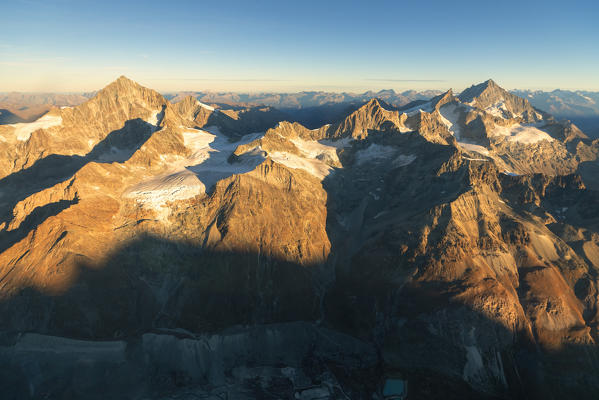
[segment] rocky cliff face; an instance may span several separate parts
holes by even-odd
[[[358,398],[372,398],[373,383],[386,371],[401,371],[411,381],[414,398],[443,396],[445,386],[455,388],[456,396],[550,398],[576,395],[583,398],[599,390],[597,355],[597,269],[599,265],[599,196],[591,173],[599,148],[570,123],[560,123],[489,81],[454,96],[451,92],[398,109],[378,100],[369,101],[341,121],[313,129],[280,120],[275,111],[260,108],[226,112],[187,98],[174,104],[122,76],[84,104],[49,115],[54,119],[2,127],[0,198],[3,217],[0,235],[0,328],[7,332],[30,332],[91,340],[128,340],[158,329],[190,335],[219,335],[233,327],[306,321],[352,337],[377,349],[376,376],[369,376],[361,389],[351,386]],[[339,355],[330,369],[340,387],[355,373],[368,375]],[[252,356],[238,361],[271,368],[276,359]],[[199,373],[189,377],[186,386],[216,384]],[[18,355],[13,358],[15,368],[24,368]]]

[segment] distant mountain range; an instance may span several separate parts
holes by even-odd
[[[390,89],[376,92],[372,91],[361,93],[340,93],[316,91],[310,91],[295,93],[247,93],[190,91],[164,94],[165,98],[172,102],[178,102],[187,96],[191,96],[206,104],[237,107],[243,107],[263,105],[277,108],[287,114],[289,120],[297,121],[311,128],[316,128],[327,122],[341,118],[348,111],[373,98],[378,98],[395,107],[400,107],[414,101],[427,100],[443,92],[438,90],[417,91],[411,90],[399,92]],[[528,100],[532,106],[549,113],[560,119],[569,119],[591,137],[599,137],[599,92],[585,91],[571,91],[558,89],[553,91],[512,90],[511,92]],[[0,123],[27,122],[38,117],[49,110],[52,106],[72,106],[80,104],[94,96],[97,92],[79,93],[12,93],[0,93]]]
[[[411,90],[398,93],[393,90],[382,90],[378,92],[369,91],[360,94],[350,93],[340,93],[315,91],[294,93],[266,93],[244,94],[229,92],[216,93],[210,92],[182,92],[174,94],[166,94],[165,97],[171,101],[176,102],[185,97],[190,95],[205,103],[210,103],[232,105],[266,105],[282,109],[297,109],[314,107],[337,103],[363,103],[373,98],[377,98],[394,105],[399,106],[404,105],[416,100],[427,100],[443,91],[431,90],[419,92]]]
[[[593,137],[599,137],[599,92],[583,91],[571,91],[558,89],[550,92],[523,90],[514,90],[513,93],[529,100],[532,105],[549,113],[559,118],[571,119],[578,126],[588,134]]]

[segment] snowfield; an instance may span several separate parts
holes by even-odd
[[[338,149],[349,146],[352,142],[352,138],[346,138],[339,140],[325,140],[317,141],[298,138],[289,139],[300,151],[303,154],[300,156],[286,152],[272,152],[267,155],[274,161],[294,169],[301,169],[322,180],[332,172],[334,168],[330,164],[339,165],[340,163],[337,153]]]
[[[157,128],[158,125],[163,116],[162,114],[162,110],[157,110],[153,111],[149,118],[145,121]]]
[[[454,104],[446,104],[439,109],[439,113],[441,120],[446,126],[451,133],[459,140],[461,136],[461,132],[460,127],[458,123],[459,116],[458,105]]]
[[[359,165],[369,162],[385,159],[389,159],[397,152],[397,148],[393,147],[376,144],[371,144],[365,149],[357,151],[355,157],[356,163]]]
[[[54,116],[46,115],[33,122],[29,123],[20,123],[8,125],[15,128],[14,133],[16,135],[16,139],[20,141],[24,141],[28,140],[33,132],[39,129],[47,129],[51,127],[58,126],[62,124],[62,118],[59,116]]]
[[[416,155],[406,154],[397,154],[399,150],[397,147],[387,146],[376,144],[372,144],[366,148],[356,152],[356,163],[359,165],[369,162],[375,162],[389,159],[393,159],[392,163],[394,167],[399,167],[409,165],[416,159]]]
[[[139,205],[159,211],[159,216],[164,217],[168,214],[168,209],[164,208],[168,201],[183,200],[203,194],[219,180],[235,174],[245,173],[255,168],[264,159],[260,157],[248,157],[241,162],[229,163],[229,158],[237,146],[248,143],[258,138],[261,134],[253,134],[247,135],[237,142],[231,142],[215,128],[206,128],[212,131],[185,128],[181,133],[185,147],[190,151],[190,155],[186,157],[178,156],[161,156],[166,168],[164,174],[150,178],[126,190],[125,197],[134,198]]]
[[[201,102],[196,100],[198,105],[205,109],[209,110],[210,111],[215,111],[215,108],[205,104]]]
[[[494,130],[490,133],[493,136],[505,137],[507,140],[524,144],[533,144],[545,140],[550,142],[556,140],[547,133],[539,129],[533,125],[527,125],[515,124],[508,127],[504,127],[496,126]]]
[[[479,145],[469,143],[465,142],[458,142],[459,146],[463,148],[465,150],[470,152],[474,152],[487,156],[489,156],[489,151],[486,147]]]
[[[429,113],[433,111],[432,103],[429,101],[410,108],[405,110],[400,111],[400,113],[404,113],[408,115],[409,117],[417,114],[421,112],[427,112]]]
[[[485,109],[486,112],[498,117],[505,119],[510,117],[512,113],[506,108],[505,102],[502,100]]]
[[[275,162],[285,165],[290,168],[297,169],[301,169],[311,174],[320,180],[322,180],[332,172],[333,168],[321,160],[313,158],[306,158],[285,152],[274,152],[267,155]]]

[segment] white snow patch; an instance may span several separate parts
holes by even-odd
[[[556,140],[547,133],[539,129],[533,125],[527,125],[516,124],[506,127],[496,126],[491,133],[492,136],[502,136],[507,138],[507,140],[524,144],[533,144],[545,140],[550,142]]]
[[[210,152],[215,150],[209,146],[214,142],[217,136],[208,132],[200,130],[190,129],[182,132],[184,144],[191,152],[189,158],[185,159],[185,163],[199,163],[210,157]]]
[[[325,140],[317,141],[298,138],[289,139],[300,151],[303,154],[300,156],[286,152],[273,152],[268,154],[273,161],[294,169],[302,169],[321,180],[332,172],[334,168],[329,164],[339,164],[339,159],[337,153],[338,149],[349,146],[353,139],[347,138],[336,140]]]
[[[376,162],[384,160],[392,160],[392,165],[395,167],[402,167],[411,164],[416,158],[416,156],[411,154],[401,154],[397,155],[398,151],[398,148],[390,146],[380,145],[375,143],[370,145],[365,149],[356,152],[356,163],[359,165],[369,162]]]
[[[461,139],[461,128],[458,122],[459,118],[459,108],[462,105],[450,104],[446,104],[439,109],[439,113],[441,120],[447,127],[450,132],[457,140],[458,145],[465,150],[471,152],[475,152],[487,156],[489,155],[489,151],[486,147],[469,142]]]
[[[429,113],[433,111],[433,107],[431,102],[429,101],[430,102],[423,103],[405,110],[402,110],[401,113],[404,113],[408,115],[408,116],[412,116],[417,114],[421,112],[427,112]]]
[[[161,175],[140,183],[129,190],[126,197],[134,198],[139,205],[156,210],[160,220],[166,220],[170,211],[165,206],[168,201],[175,201],[182,200],[194,197],[205,192],[205,186],[197,177],[194,173],[186,169],[169,174]]]
[[[378,213],[373,217],[373,219],[377,219],[378,218],[388,212],[386,211],[382,211]]]
[[[471,158],[464,156],[462,156],[463,159],[471,161],[480,161],[487,162],[490,160],[486,159],[476,158]]]
[[[356,152],[356,161],[358,165],[371,161],[376,161],[382,159],[389,159],[397,152],[397,148],[376,144],[370,144],[366,149],[360,150]]]
[[[159,114],[161,113],[161,110],[157,110],[153,111],[149,118],[145,121],[154,126],[156,126],[158,125]]]
[[[461,135],[461,131],[460,127],[458,123],[459,115],[458,106],[455,104],[446,104],[439,108],[439,113],[441,120],[446,126],[452,135],[456,136],[456,139],[460,139]]]
[[[484,366],[481,354],[476,346],[471,346],[465,345],[466,353],[466,363],[463,370],[463,376],[464,380],[468,381],[479,376],[483,370],[484,372]]]
[[[126,192],[125,196],[135,199],[137,203],[146,208],[151,208],[157,211],[159,218],[164,219],[168,216],[169,210],[165,205],[168,201],[183,200],[202,194],[219,180],[235,174],[245,173],[253,169],[264,158],[258,157],[249,157],[241,162],[235,163],[229,163],[229,158],[237,146],[248,143],[258,138],[262,134],[253,134],[247,135],[237,142],[230,142],[227,137],[201,130],[180,127],[184,129],[181,133],[185,147],[190,151],[190,155],[186,157],[176,156],[160,156],[165,164],[165,173],[151,178],[132,187]]]
[[[28,140],[33,132],[39,129],[47,129],[54,126],[58,126],[62,124],[62,118],[59,116],[46,115],[33,122],[29,123],[20,123],[8,125],[15,128],[14,132],[17,140],[24,141]]]
[[[473,144],[466,142],[462,142],[458,141],[458,145],[464,149],[465,150],[470,152],[474,152],[487,156],[489,155],[489,151],[486,147],[479,145]]]
[[[417,158],[415,155],[409,154],[407,155],[401,154],[392,162],[393,166],[398,167],[400,167],[405,166],[410,164]]]
[[[353,139],[349,138],[344,138],[336,141],[328,140],[317,141],[311,140],[306,140],[299,138],[294,138],[289,140],[307,157],[312,158],[321,158],[325,157],[336,163],[340,163],[337,154],[337,150],[348,146]]]
[[[586,100],[592,104],[595,104],[595,101],[591,98],[581,94],[581,98],[582,97]]]
[[[205,109],[209,110],[210,111],[214,111],[215,109],[215,108],[201,102],[196,100],[198,105]]]
[[[331,173],[333,168],[324,162],[318,159],[312,159],[306,158],[285,152],[274,152],[268,154],[273,161],[294,169],[302,169],[321,180]]]
[[[504,119],[512,117],[512,113],[508,110],[505,104],[504,100],[501,100],[486,108],[485,111],[493,115]]]

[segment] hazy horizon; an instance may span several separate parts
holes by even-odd
[[[426,91],[440,91],[444,92],[450,89],[457,94],[471,86],[484,82],[486,80],[475,82],[467,86],[459,88],[438,86],[440,87],[421,88],[417,87],[375,87],[365,87],[360,90],[326,89],[311,88],[292,90],[269,90],[265,89],[247,90],[241,89],[237,90],[213,89],[205,89],[199,88],[195,89],[167,90],[161,90],[154,87],[139,80],[126,76],[128,78],[146,87],[156,90],[162,94],[172,94],[190,92],[215,93],[257,94],[293,94],[306,92],[307,93],[312,92],[348,94],[363,94],[370,91],[376,93],[381,91],[390,90],[400,93],[411,91],[423,92]],[[100,90],[116,80],[119,76],[115,76],[112,80],[108,81],[103,85],[97,88],[89,90],[70,91],[58,90],[53,91],[35,90],[30,91],[20,90],[0,90],[0,94],[8,94],[12,93],[27,94],[65,94],[63,95],[93,93]],[[507,90],[523,90],[551,92],[555,90],[599,92],[599,89],[595,90],[570,88],[553,87],[543,88],[529,88],[517,87],[509,88],[505,86],[493,79],[497,84]]]
[[[566,8],[559,2],[528,3],[509,1],[494,4],[466,1],[459,4],[434,1],[424,9],[416,3],[400,4],[395,2],[377,1],[367,4],[349,4],[341,1],[291,3],[270,1],[258,4],[234,1],[223,7],[217,3],[171,2],[166,6],[161,2],[101,2],[59,0],[48,2],[21,0],[4,5],[5,15],[10,15],[0,28],[0,92],[87,92],[97,90],[122,74],[160,92],[195,91],[274,92],[322,91],[359,92],[392,88],[397,91],[453,88],[457,91],[491,77],[505,88],[544,90],[559,88],[566,90],[599,90],[599,52],[591,51],[599,40],[599,29],[594,21],[599,5],[587,1],[577,2]]]

